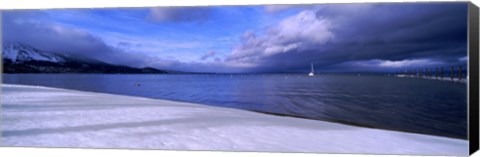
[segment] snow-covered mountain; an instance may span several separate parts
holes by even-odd
[[[58,53],[44,51],[25,44],[17,43],[9,43],[7,42],[2,44],[3,72],[8,73],[168,73],[165,71],[148,67],[142,68],[136,68],[119,65],[114,65],[99,61],[94,59],[69,56]]]
[[[66,62],[66,57],[60,55],[47,52],[39,50],[29,46],[17,43],[4,43],[3,46],[3,58],[7,60],[9,60],[15,63],[19,63],[29,61],[44,61],[58,63]]]

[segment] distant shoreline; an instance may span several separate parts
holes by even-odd
[[[301,75],[308,76],[308,73],[210,73],[204,72],[206,73],[198,72],[199,73],[193,72],[189,72],[167,73],[53,73],[55,72],[49,73],[8,73],[4,72],[1,74],[13,75],[17,74],[21,75],[28,74],[69,74],[77,75],[90,74],[99,75],[103,74],[108,75],[116,75],[114,74],[123,75],[235,75],[233,76],[240,75]],[[395,74],[383,73],[316,73],[314,77],[329,76],[378,76],[393,77],[391,76],[397,77],[397,75]]]
[[[468,83],[468,78],[464,78],[460,79],[458,77],[454,77],[453,79],[449,77],[442,77],[444,78],[438,77],[422,77],[406,75],[395,75],[395,77],[403,78],[407,78],[422,79],[430,80],[445,81],[457,83]]]

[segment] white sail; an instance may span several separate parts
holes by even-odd
[[[314,70],[313,63],[311,63],[311,70],[309,74],[307,75],[310,76],[314,76],[315,75]]]

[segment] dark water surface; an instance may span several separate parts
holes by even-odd
[[[402,78],[383,76],[325,75],[313,77],[308,77],[304,75],[217,75],[160,75],[74,74],[3,74],[3,83],[14,84],[36,85],[117,94],[172,100],[243,109],[323,120],[337,121],[386,129],[390,129],[467,139],[467,84],[414,78]]]

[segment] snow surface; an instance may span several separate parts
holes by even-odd
[[[468,155],[468,141],[443,137],[367,128],[314,120],[277,116],[235,109],[216,107],[203,105],[137,97],[106,94],[52,88],[17,85],[2,85],[2,129],[1,146],[73,147],[94,148],[131,148],[154,149],[197,150],[263,151],[279,152],[355,153],[394,154],[437,155]]]

